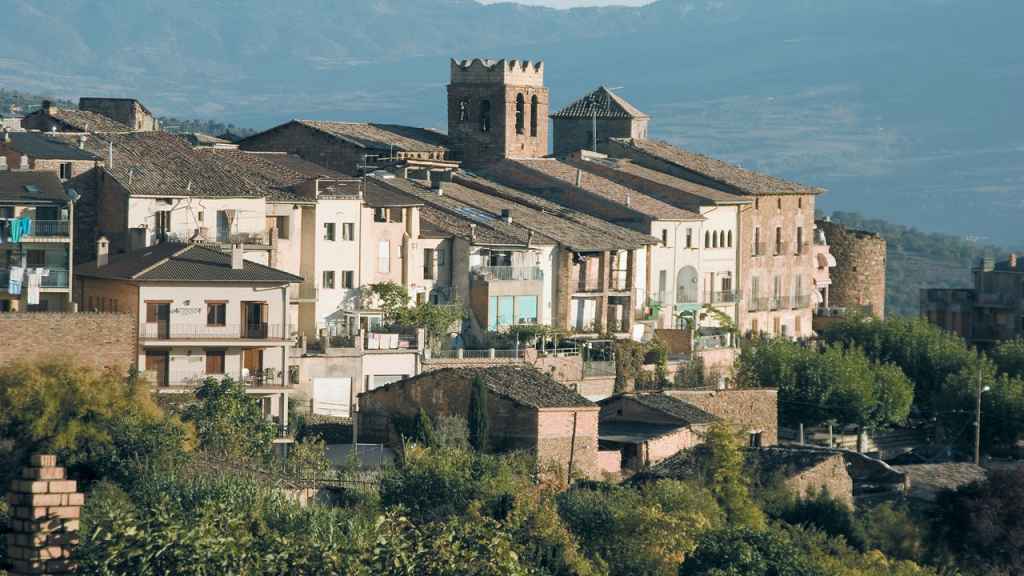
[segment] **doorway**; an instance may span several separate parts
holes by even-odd
[[[170,327],[169,323],[170,315],[170,302],[146,302],[146,322],[149,324],[155,324],[155,338],[166,339],[170,337]]]
[[[157,387],[165,387],[169,385],[169,364],[167,351],[147,351],[145,361],[145,370],[154,373],[155,383]]]
[[[263,370],[263,349],[255,348],[257,349],[246,349],[242,350],[242,365],[243,379],[246,380],[246,384],[254,383],[258,385],[262,384]]]
[[[243,338],[258,339],[264,339],[268,337],[267,330],[267,318],[268,314],[267,303],[263,302],[241,302],[241,309]]]

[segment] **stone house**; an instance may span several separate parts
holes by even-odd
[[[635,138],[631,139],[611,139],[606,152],[611,156],[628,158],[637,164],[712,188],[746,197],[754,202],[740,211],[739,249],[738,260],[741,273],[737,288],[745,294],[740,308],[739,327],[742,331],[790,337],[811,336],[814,284],[816,265],[811,244],[814,227],[814,202],[823,190],[751,171],[716,159],[687,151],[663,142]]]
[[[81,97],[78,106],[79,110],[99,114],[126,126],[133,131],[155,131],[160,129],[159,122],[155,116],[138,100],[131,98]]]
[[[1004,341],[1024,337],[1024,265],[1015,253],[1011,253],[1006,260],[998,262],[991,258],[983,258],[973,271],[973,288],[933,289],[922,289],[920,307],[922,316],[931,323],[956,333],[975,346],[990,347]]]
[[[489,423],[490,445],[498,450],[526,450],[535,455],[540,471],[558,471],[561,478],[580,476],[594,478],[598,476],[598,406],[533,368],[513,366],[499,366],[484,368],[454,368],[431,371],[363,393],[359,399],[358,427],[362,441],[381,441],[397,447],[400,443],[399,430],[403,421],[412,421],[421,408],[434,419],[444,416],[468,417],[474,381],[479,379],[488,391],[487,403]]]
[[[94,111],[68,108],[60,108],[50,101],[43,101],[39,109],[23,117],[21,123],[23,129],[45,132],[64,132],[100,134],[105,133],[120,133],[131,132],[132,128],[103,114]]]
[[[385,181],[422,201],[423,219],[450,238],[452,270],[450,285],[455,297],[468,304],[473,316],[475,332],[498,330],[516,324],[544,324],[566,329],[628,332],[633,324],[647,247],[657,242],[654,238],[533,197],[525,193],[470,174],[455,172],[432,182],[430,188],[411,180],[397,179]]]
[[[43,170],[55,172],[62,181],[69,181],[93,169],[101,159],[96,155],[84,149],[76,141],[89,138],[88,134],[70,136],[63,134],[52,134],[37,132],[3,132],[0,141],[0,170]]]
[[[621,467],[636,471],[650,466],[701,443],[704,431],[717,418],[694,405],[665,394],[654,393],[650,394],[634,394],[613,396],[600,401],[599,428],[598,439],[602,450],[612,449],[621,451]]]
[[[288,369],[291,343],[288,315],[288,287],[303,278],[243,259],[241,248],[236,246],[230,254],[200,245],[167,242],[122,255],[111,256],[102,237],[97,248],[98,260],[76,267],[75,300],[81,310],[130,314],[137,321],[138,345],[137,365],[161,393],[186,392],[207,376],[229,376],[244,383],[250,392],[264,399],[266,414],[279,416],[282,425],[287,424],[287,398],[290,390]]]
[[[424,166],[453,167],[446,134],[432,130],[399,125],[307,120],[293,120],[238,141],[238,145],[242,150],[287,152],[335,171],[350,175],[358,175],[368,173],[397,161],[407,161]]]
[[[731,425],[739,431],[747,435],[750,447],[764,447],[778,445],[778,392],[774,389],[756,389],[688,390],[665,390],[663,393],[697,407]]]
[[[27,311],[72,311],[72,248],[74,241],[73,219],[75,207],[72,197],[66,192],[55,171],[0,171],[0,312]]]

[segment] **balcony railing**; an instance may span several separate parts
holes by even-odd
[[[790,308],[790,298],[786,296],[775,296],[770,299],[770,309],[773,310],[785,309]]]
[[[478,276],[489,282],[498,281],[532,281],[543,280],[543,271],[540,267],[534,266],[478,266],[473,268],[473,273]]]
[[[629,282],[629,277],[628,270],[612,270],[610,274],[610,284],[609,289],[615,291],[623,291],[628,290]]]
[[[41,278],[41,288],[68,288],[70,276],[68,270],[62,269],[47,268],[49,274]],[[10,270],[3,267],[0,271],[0,291],[6,290],[10,279]],[[27,275],[23,277],[23,291],[27,289]]]
[[[740,291],[718,291],[705,294],[705,303],[710,304],[725,304],[734,303],[740,298]]]
[[[793,309],[801,309],[810,307],[810,295],[797,295],[791,298],[791,305]]]
[[[32,220],[31,237],[65,237],[69,236],[70,224],[69,220]]]
[[[276,324],[208,325],[204,324],[181,324],[173,322],[166,324],[147,322],[142,327],[140,331],[140,338],[156,340],[235,340],[239,339],[258,340],[282,339],[286,337],[283,326]]]
[[[616,367],[614,361],[583,361],[583,377],[614,377],[616,374]]]
[[[756,312],[767,311],[771,309],[773,298],[762,297],[762,298],[751,298],[748,303],[749,305],[748,310],[751,312]]]
[[[730,346],[729,336],[726,334],[716,334],[714,335],[709,335],[697,336],[694,342],[694,346],[695,350],[703,350],[727,348]]]

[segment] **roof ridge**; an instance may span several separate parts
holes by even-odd
[[[165,256],[156,262],[134,274],[132,274],[131,279],[133,280],[138,278],[142,275],[149,272],[165,263],[170,259],[191,249],[191,247],[195,245],[185,244],[182,249]]]

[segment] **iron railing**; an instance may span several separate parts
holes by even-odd
[[[70,279],[69,270],[63,269],[47,268],[49,274],[41,278],[40,286],[43,288],[68,288]],[[3,267],[0,271],[0,290],[6,290],[10,280],[10,269]],[[23,291],[27,290],[27,284],[28,278],[26,273],[22,278],[23,282],[22,289]]]
[[[183,324],[172,322],[165,324],[153,322],[147,322],[140,328],[140,338],[147,339],[170,340],[185,340],[189,339],[218,340],[253,339],[257,340],[274,339],[284,339],[286,336],[283,325],[273,324],[235,324],[217,325],[195,324]]]
[[[707,293],[705,295],[705,303],[710,304],[723,304],[734,303],[740,298],[740,292],[736,290],[731,290],[729,291],[719,291]]]
[[[801,309],[806,308],[811,306],[810,295],[797,295],[792,297],[791,301],[791,305],[793,309]]]
[[[67,220],[33,220],[30,236],[39,237],[65,237],[69,236],[70,228],[70,222]]]
[[[478,266],[473,268],[474,274],[489,282],[494,281],[530,281],[543,280],[543,270],[537,266]]]
[[[610,273],[610,283],[609,290],[622,291],[629,289],[629,270],[612,270]]]
[[[614,377],[616,373],[615,361],[583,361],[583,377]]]

